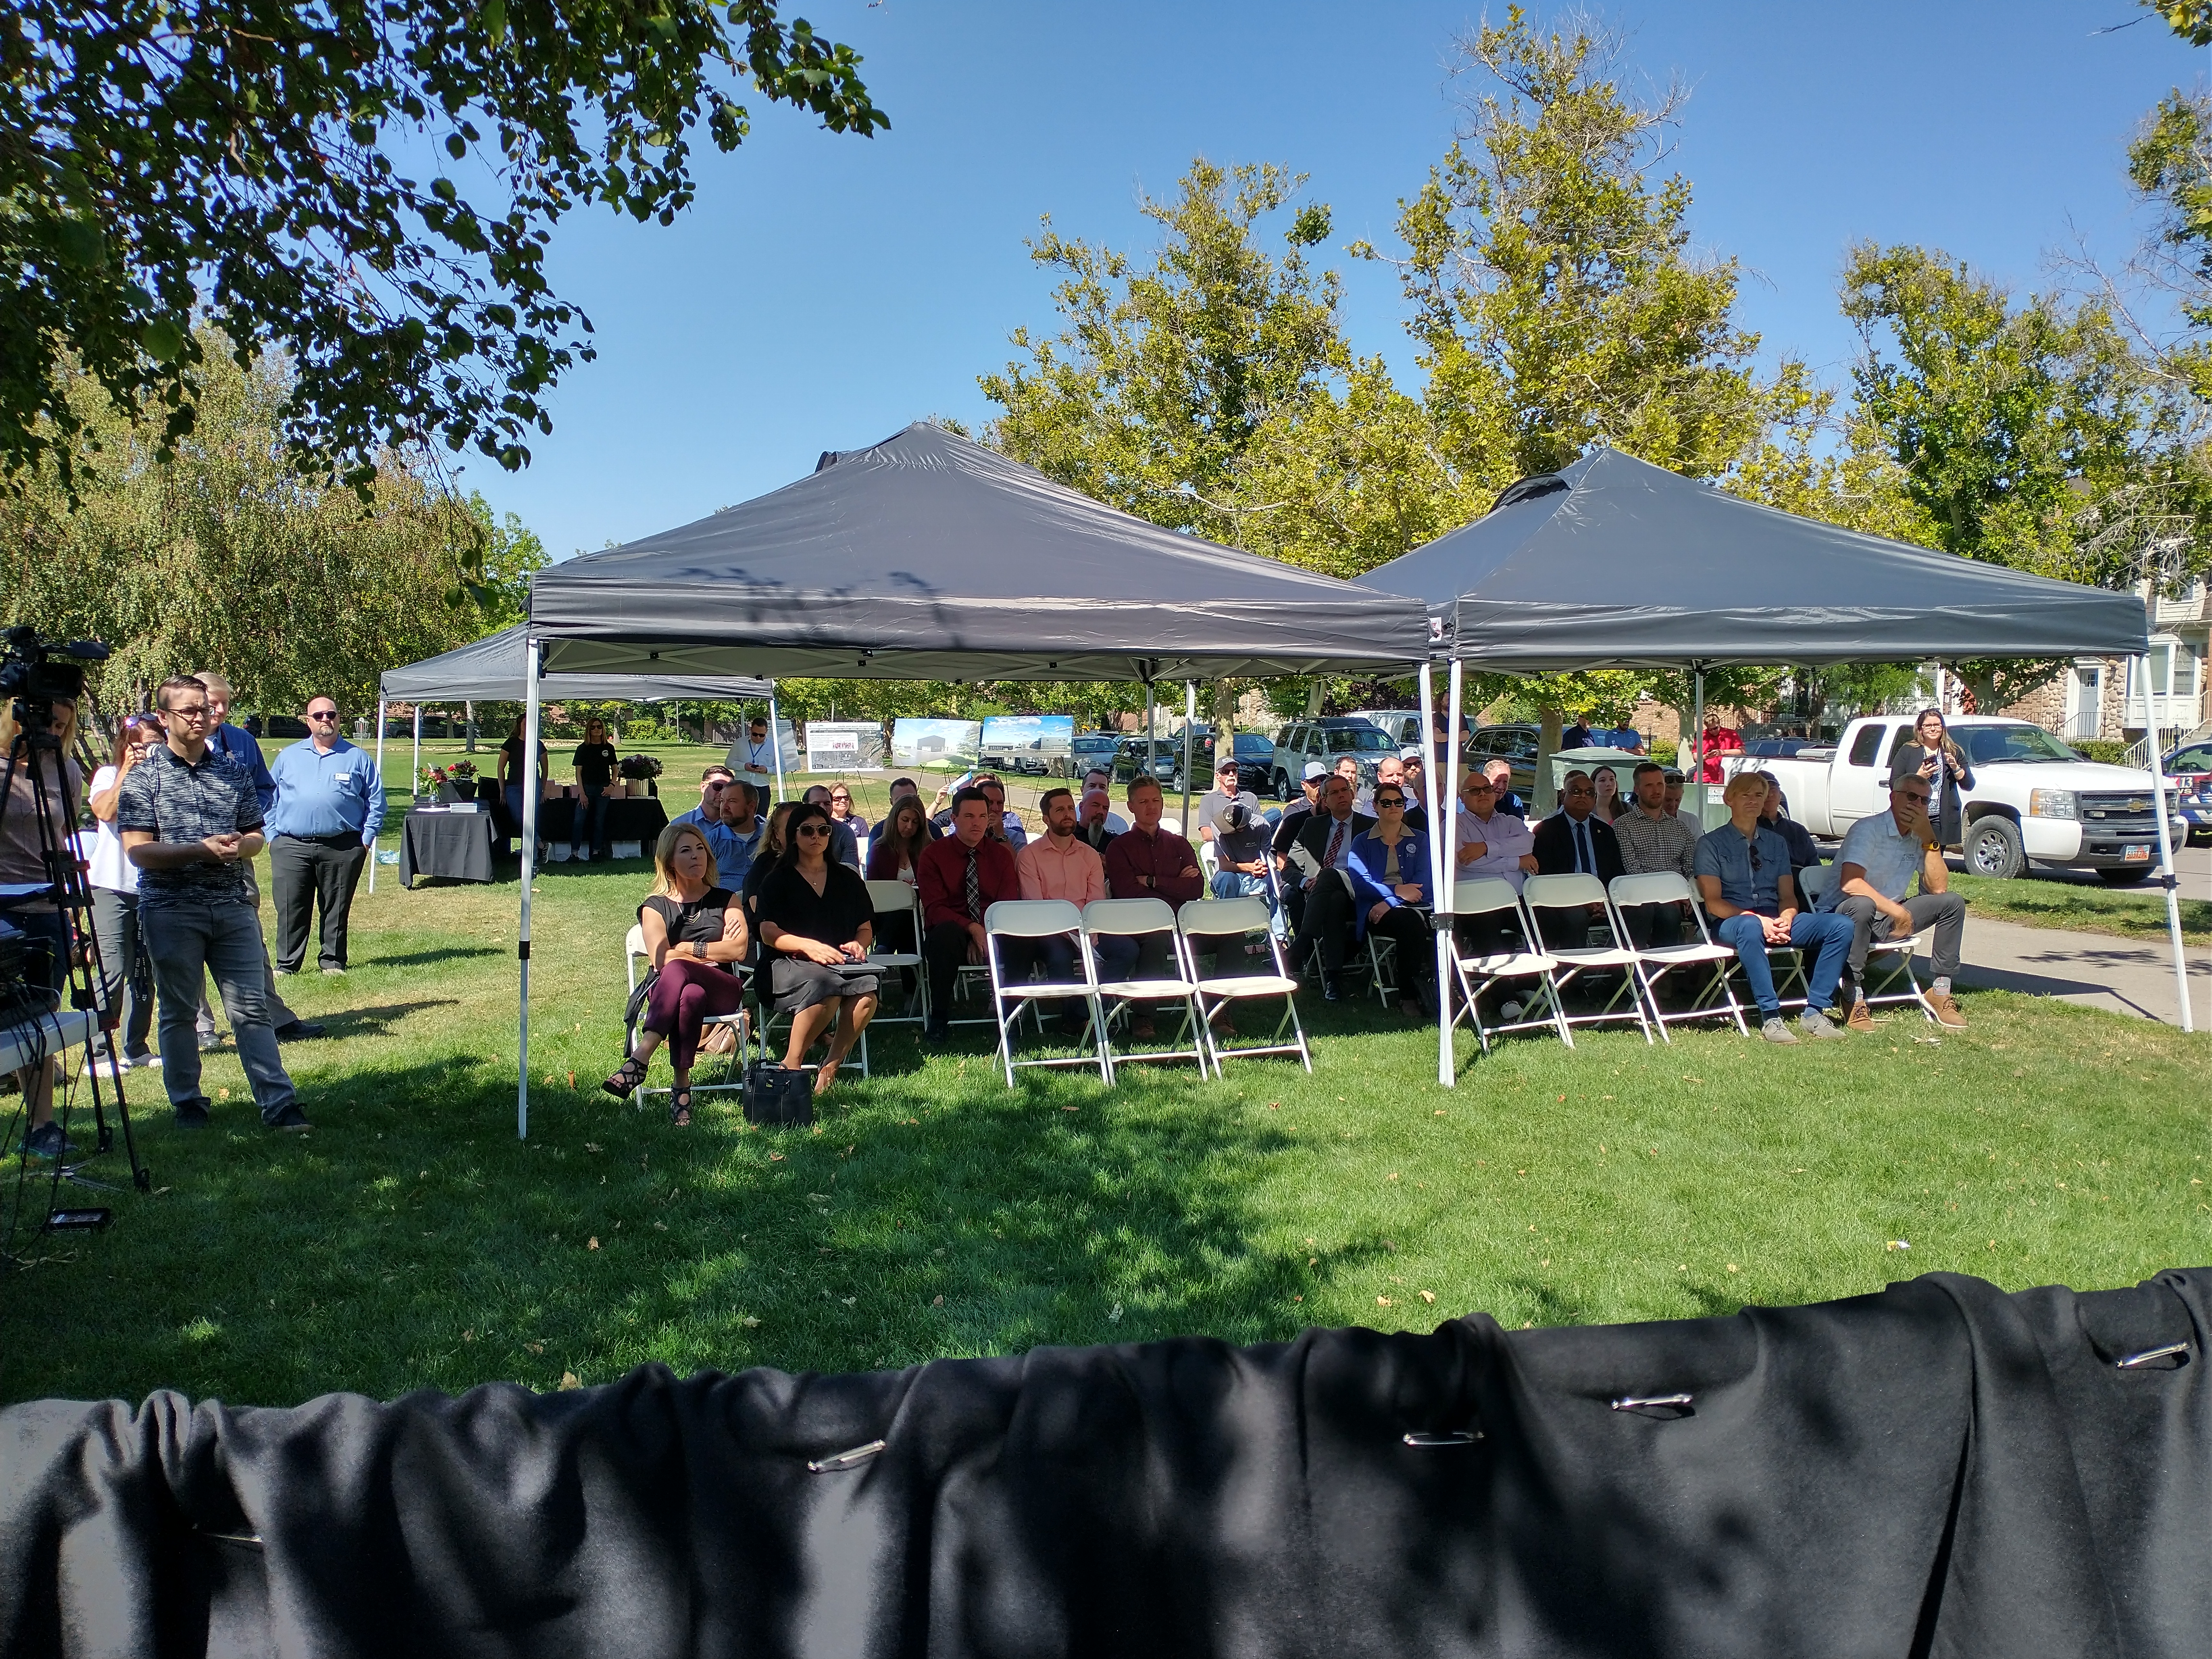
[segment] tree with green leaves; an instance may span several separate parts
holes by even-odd
[[[68,488],[96,427],[82,391],[88,380],[116,406],[151,416],[161,454],[189,436],[215,375],[205,349],[219,340],[241,374],[266,356],[290,365],[276,429],[298,462],[364,486],[375,466],[416,445],[475,451],[512,470],[527,464],[532,434],[550,431],[546,397],[561,374],[592,355],[586,317],[550,288],[544,264],[553,226],[588,204],[665,225],[692,200],[694,143],[734,150],[749,131],[744,89],[814,112],[830,129],[867,136],[888,125],[859,76],[857,55],[779,15],[777,0],[655,0],[649,5],[538,0],[380,0],[306,7],[284,0],[13,0],[0,24],[0,475],[48,463]]]
[[[283,429],[294,383],[267,359],[242,372],[221,338],[205,338],[198,418],[191,432],[163,447],[159,424],[116,410],[90,376],[64,372],[63,385],[88,434],[101,445],[108,462],[71,488],[51,459],[35,465],[0,503],[0,558],[5,563],[6,619],[62,636],[103,638],[115,653],[92,678],[95,702],[107,709],[141,706],[165,676],[203,665],[222,669],[249,708],[289,708],[310,693],[328,692],[356,708],[373,703],[381,671],[462,645],[503,623],[453,583],[456,550],[488,538],[513,573],[543,553],[517,520],[491,527],[488,507],[460,511],[448,492],[394,455],[383,457],[368,494],[303,477],[290,463]]]

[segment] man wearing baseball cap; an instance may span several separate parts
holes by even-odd
[[[1329,775],[1329,767],[1317,760],[1305,763],[1302,779],[1303,799],[1291,801],[1284,809],[1271,843],[1271,855],[1279,875],[1286,868],[1289,854],[1305,817],[1317,807],[1322,784]],[[1285,918],[1293,932],[1302,924],[1304,893],[1301,883],[1279,882]]]

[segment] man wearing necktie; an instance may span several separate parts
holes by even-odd
[[[922,911],[922,948],[932,999],[924,1036],[936,1041],[946,1036],[949,1013],[960,967],[986,962],[983,917],[991,902],[1020,898],[1019,881],[1014,854],[1003,840],[990,835],[991,804],[982,790],[968,787],[953,796],[953,833],[930,843],[915,863],[917,897]],[[1002,941],[1002,957],[1011,972],[1025,976],[1028,965],[1027,941]]]
[[[1595,815],[1596,795],[1594,781],[1589,773],[1577,770],[1565,775],[1560,811],[1534,827],[1533,849],[1540,874],[1591,874],[1607,885],[1626,871],[1618,841],[1611,826]],[[1537,918],[1548,943],[1576,947],[1586,942],[1571,910],[1547,908]],[[1590,921],[1601,921],[1601,908],[1591,912]]]
[[[1340,994],[1340,975],[1354,929],[1355,900],[1346,872],[1352,844],[1375,827],[1375,818],[1355,811],[1352,782],[1340,773],[1326,780],[1318,807],[1307,816],[1293,842],[1288,862],[1304,894],[1302,918],[1293,948],[1293,964],[1302,969],[1312,949],[1319,948],[1324,1000],[1337,1000]]]

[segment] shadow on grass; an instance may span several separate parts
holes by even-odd
[[[410,1014],[427,1009],[459,1006],[459,1000],[451,998],[430,998],[419,1000],[327,1012],[318,1018],[330,1036],[339,1037],[386,1035],[395,1023]]]
[[[457,945],[391,956],[379,955],[364,961],[361,965],[381,968],[397,968],[429,966],[477,958],[506,957],[510,953],[489,946]]]
[[[189,1137],[160,1123],[141,1130],[162,1195],[122,1201],[116,1224],[56,1272],[105,1280],[70,1322],[29,1316],[69,1283],[12,1287],[0,1395],[137,1395],[166,1385],[242,1402],[288,1403],[339,1388],[387,1397],[426,1383],[455,1391],[501,1376],[550,1388],[567,1372],[602,1382],[647,1358],[693,1368],[863,1369],[959,1355],[1203,1332],[1235,1342],[1293,1335],[1303,1258],[1255,1245],[1253,1197],[1290,1141],[1188,1067],[1134,1069],[1110,1092],[1092,1076],[1030,1074],[1008,1091],[988,1054],[916,1055],[902,1033],[878,1042],[878,1077],[839,1086],[815,1130],[758,1131],[745,1125],[735,1096],[704,1097],[691,1129],[672,1129],[658,1099],[641,1111],[597,1095],[592,1082],[534,1091],[530,1141],[515,1139],[513,1072],[472,1056],[362,1067],[314,1089],[312,1135],[264,1134],[246,1103],[219,1103],[213,1130]]]

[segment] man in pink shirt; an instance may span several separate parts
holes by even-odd
[[[1101,855],[1078,832],[1078,810],[1070,790],[1063,787],[1048,790],[1038,801],[1046,834],[1020,848],[1015,861],[1023,900],[1063,900],[1079,908],[1107,896]],[[1080,977],[1075,964],[1075,945],[1072,936],[1058,936],[1033,941],[1048,979],[1071,983]],[[1063,1032],[1079,1031],[1084,1020],[1081,1005],[1066,1001],[1056,1010]]]

